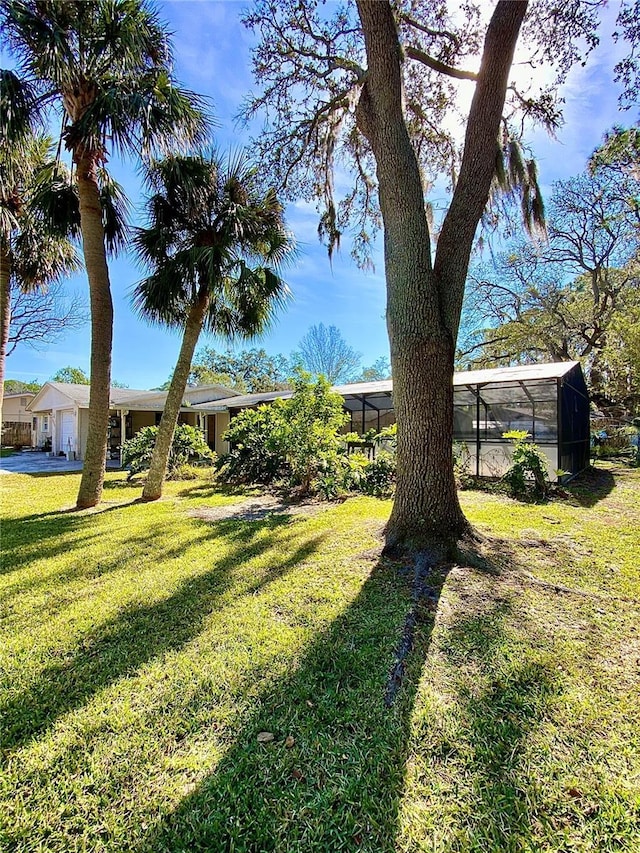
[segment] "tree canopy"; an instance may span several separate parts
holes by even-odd
[[[291,366],[289,361],[283,354],[269,355],[264,348],[254,348],[235,351],[228,349],[222,353],[211,347],[204,347],[196,352],[189,376],[189,383],[194,385],[205,384],[221,384],[241,392],[254,393],[281,390],[289,387],[287,380],[291,375]]]
[[[459,343],[459,361],[466,366],[494,366],[541,360],[581,360],[593,395],[598,402],[633,403],[632,380],[640,367],[634,360],[630,319],[636,316],[640,287],[640,179],[631,165],[633,151],[626,145],[618,149],[622,132],[615,132],[592,157],[589,172],[555,185],[549,208],[548,240],[537,242],[519,241],[497,255],[491,263],[478,264],[471,270],[466,308],[467,332]]]
[[[310,327],[298,344],[298,355],[301,365],[311,374],[322,375],[332,384],[344,384],[355,379],[361,364],[361,353],[355,351],[344,339],[339,329],[332,325],[327,327],[322,323]]]
[[[58,370],[51,378],[50,381],[64,383],[90,385],[90,377],[80,368],[71,366],[67,366]]]

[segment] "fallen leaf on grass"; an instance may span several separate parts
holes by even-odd
[[[257,734],[257,741],[260,743],[267,743],[273,741],[275,736],[272,732],[264,731]]]
[[[293,736],[289,735],[285,740],[285,747],[287,748],[291,748],[293,747],[295,743],[295,738],[294,740]]]

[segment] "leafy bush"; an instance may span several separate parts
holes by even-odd
[[[366,476],[363,491],[368,494],[378,497],[387,497],[393,494],[395,488],[396,476],[396,459],[394,454],[388,451],[383,450],[378,452],[374,460],[370,461],[365,471]]]
[[[475,484],[475,479],[471,471],[471,456],[469,452],[467,444],[463,441],[453,443],[453,457],[454,475],[458,489],[465,489]]]
[[[634,448],[632,440],[636,432],[635,427],[616,427],[608,426],[607,428],[597,431],[591,435],[592,455],[595,458],[612,458],[622,456],[634,456]]]
[[[502,477],[502,482],[506,483],[512,495],[516,497],[522,497],[531,492],[538,499],[543,499],[548,494],[549,484],[546,458],[538,447],[530,441],[529,432],[520,430],[513,430],[503,433],[503,437],[512,440],[514,444],[512,455],[512,465]]]
[[[276,480],[287,476],[287,463],[282,431],[281,414],[278,407],[274,405],[261,405],[255,409],[245,409],[233,418],[224,436],[231,446],[230,453],[219,459],[219,472],[221,478],[229,482],[270,484]]]
[[[331,390],[330,384],[322,376],[313,382],[310,375],[299,369],[292,380],[295,394],[289,399],[276,399],[272,405],[240,412],[232,421],[224,437],[233,446],[230,452],[221,462],[220,475],[230,481],[266,483],[281,482],[287,487],[298,488],[303,495],[318,489],[318,478],[324,478],[324,489],[334,489],[329,484],[332,478],[337,479],[335,488],[339,488],[341,463],[341,439],[338,432],[348,418],[343,408],[342,397]]]
[[[193,427],[183,424],[178,424],[175,431],[167,467],[167,478],[177,479],[180,468],[198,459],[212,461],[216,457],[206,443],[201,432]],[[129,469],[128,480],[136,474],[148,469],[157,437],[158,427],[154,426],[143,427],[133,438],[124,442],[122,449],[123,467]]]
[[[298,488],[301,494],[318,493],[326,499],[333,499],[349,492],[360,492],[376,496],[389,496],[394,490],[396,473],[395,454],[386,450],[380,451],[372,461],[363,453],[345,453],[345,442],[362,443],[383,439],[395,450],[395,427],[385,429],[378,436],[372,431],[364,437],[353,434],[344,435],[339,432],[350,416],[344,411],[342,396],[332,391],[328,381],[321,377],[314,381],[304,371],[298,371],[293,379],[294,393],[290,399],[276,399],[273,404],[244,410],[233,419],[224,437],[232,446],[229,454],[220,460],[220,477],[231,482],[279,484],[287,488]]]

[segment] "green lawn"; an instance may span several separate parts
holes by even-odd
[[[420,604],[415,637],[393,705],[384,704],[396,654],[412,604],[410,567],[380,558],[381,530],[391,504],[362,497],[307,515],[277,515],[258,520],[195,517],[192,511],[238,504],[246,497],[217,491],[203,482],[169,484],[167,498],[156,504],[134,504],[139,491],[111,472],[100,511],[65,512],[75,498],[79,475],[1,475],[3,564],[0,579],[0,658],[3,767],[0,810],[2,851],[230,852],[389,851],[640,851],[640,471],[602,466],[570,499],[531,506],[479,492],[461,493],[466,513],[486,538],[483,557],[431,580],[431,595]]]

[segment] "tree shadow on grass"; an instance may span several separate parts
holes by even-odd
[[[202,535],[214,538],[225,535],[232,540],[232,550],[207,571],[183,583],[177,591],[162,601],[125,607],[116,616],[85,636],[76,648],[68,651],[60,661],[45,668],[34,685],[26,690],[14,693],[0,709],[3,721],[2,748],[7,751],[19,748],[48,729],[61,715],[84,704],[99,690],[119,679],[133,674],[143,665],[166,652],[179,649],[198,635],[206,618],[216,607],[221,597],[234,582],[234,569],[278,544],[280,557],[275,558],[267,572],[240,592],[251,593],[282,576],[314,553],[322,541],[322,535],[311,537],[294,547],[286,530],[290,520],[273,518],[261,524],[211,525],[204,527]],[[266,530],[269,534],[258,538],[258,533]]]
[[[38,513],[13,519],[2,520],[2,564],[0,574],[8,574],[16,570],[22,570],[33,561],[52,558],[69,551],[70,545],[66,538],[67,534],[73,534],[88,526],[88,517],[61,511],[48,513]],[[74,542],[74,547],[82,547],[99,536],[100,532],[87,530],[85,534],[77,537]]]
[[[135,848],[136,853],[230,851],[237,853],[327,853],[335,851],[396,852],[409,755],[417,750],[431,769],[442,760],[444,776],[450,774],[450,756],[460,750],[468,800],[452,824],[437,827],[451,840],[440,849],[506,852],[533,849],[534,821],[545,818],[535,801],[535,780],[529,779],[525,755],[530,737],[547,716],[549,706],[560,691],[558,674],[551,658],[515,654],[508,640],[513,600],[517,600],[517,586],[500,591],[505,568],[488,562],[480,569],[456,569],[457,581],[444,634],[439,633],[437,654],[449,659],[448,675],[460,708],[455,743],[439,741],[432,731],[423,743],[411,728],[418,687],[431,646],[431,636],[441,591],[449,573],[445,567],[429,576],[429,586],[415,608],[415,581],[398,582],[406,567],[381,558],[349,608],[311,644],[297,670],[277,685],[266,688],[256,701],[253,715],[244,721],[233,744],[216,769],[170,813],[161,818]],[[389,688],[397,673],[397,652],[403,648],[412,614],[415,619],[412,647],[404,659],[401,684],[389,703]],[[431,836],[419,833],[411,849],[426,849]],[[481,592],[465,589],[469,577],[481,578]],[[260,732],[273,734],[273,740],[261,743]],[[456,677],[458,666],[467,676]],[[426,725],[438,727],[434,717]]]
[[[376,564],[353,603],[311,644],[297,669],[277,685],[268,685],[256,700],[253,715],[244,720],[233,745],[212,774],[172,812],[157,823],[135,851],[233,851],[237,853],[267,853],[271,851],[366,851],[388,853],[394,849],[399,805],[403,789],[411,713],[420,676],[429,647],[435,611],[447,571],[441,568],[417,607],[407,566],[383,558]],[[397,670],[397,651],[404,655],[402,685],[389,702],[389,684]],[[414,616],[411,649],[406,649],[407,612]],[[257,736],[263,731],[274,735],[266,744]]]
[[[574,499],[583,507],[590,508],[606,498],[613,490],[616,484],[616,477],[620,472],[615,473],[594,466],[590,466],[580,473],[567,485],[567,489]]]
[[[535,837],[535,824],[541,825],[547,818],[539,783],[530,772],[527,751],[533,732],[548,716],[550,706],[561,691],[561,680],[554,661],[548,656],[529,657],[504,651],[509,644],[504,624],[511,618],[512,606],[507,598],[490,603],[481,613],[457,619],[447,637],[446,656],[457,675],[456,690],[460,705],[457,749],[468,754],[462,777],[469,787],[469,800],[456,835],[462,843],[450,849],[502,853],[538,849]]]
[[[0,568],[0,575],[23,569],[32,562],[45,559],[52,559],[61,554],[84,547],[101,536],[102,532],[95,529],[93,522],[97,516],[125,509],[136,504],[135,500],[102,507],[94,511],[80,511],[73,508],[57,510],[2,520],[2,564]],[[75,536],[72,543],[66,537],[70,534]],[[75,535],[82,531],[82,535]]]

